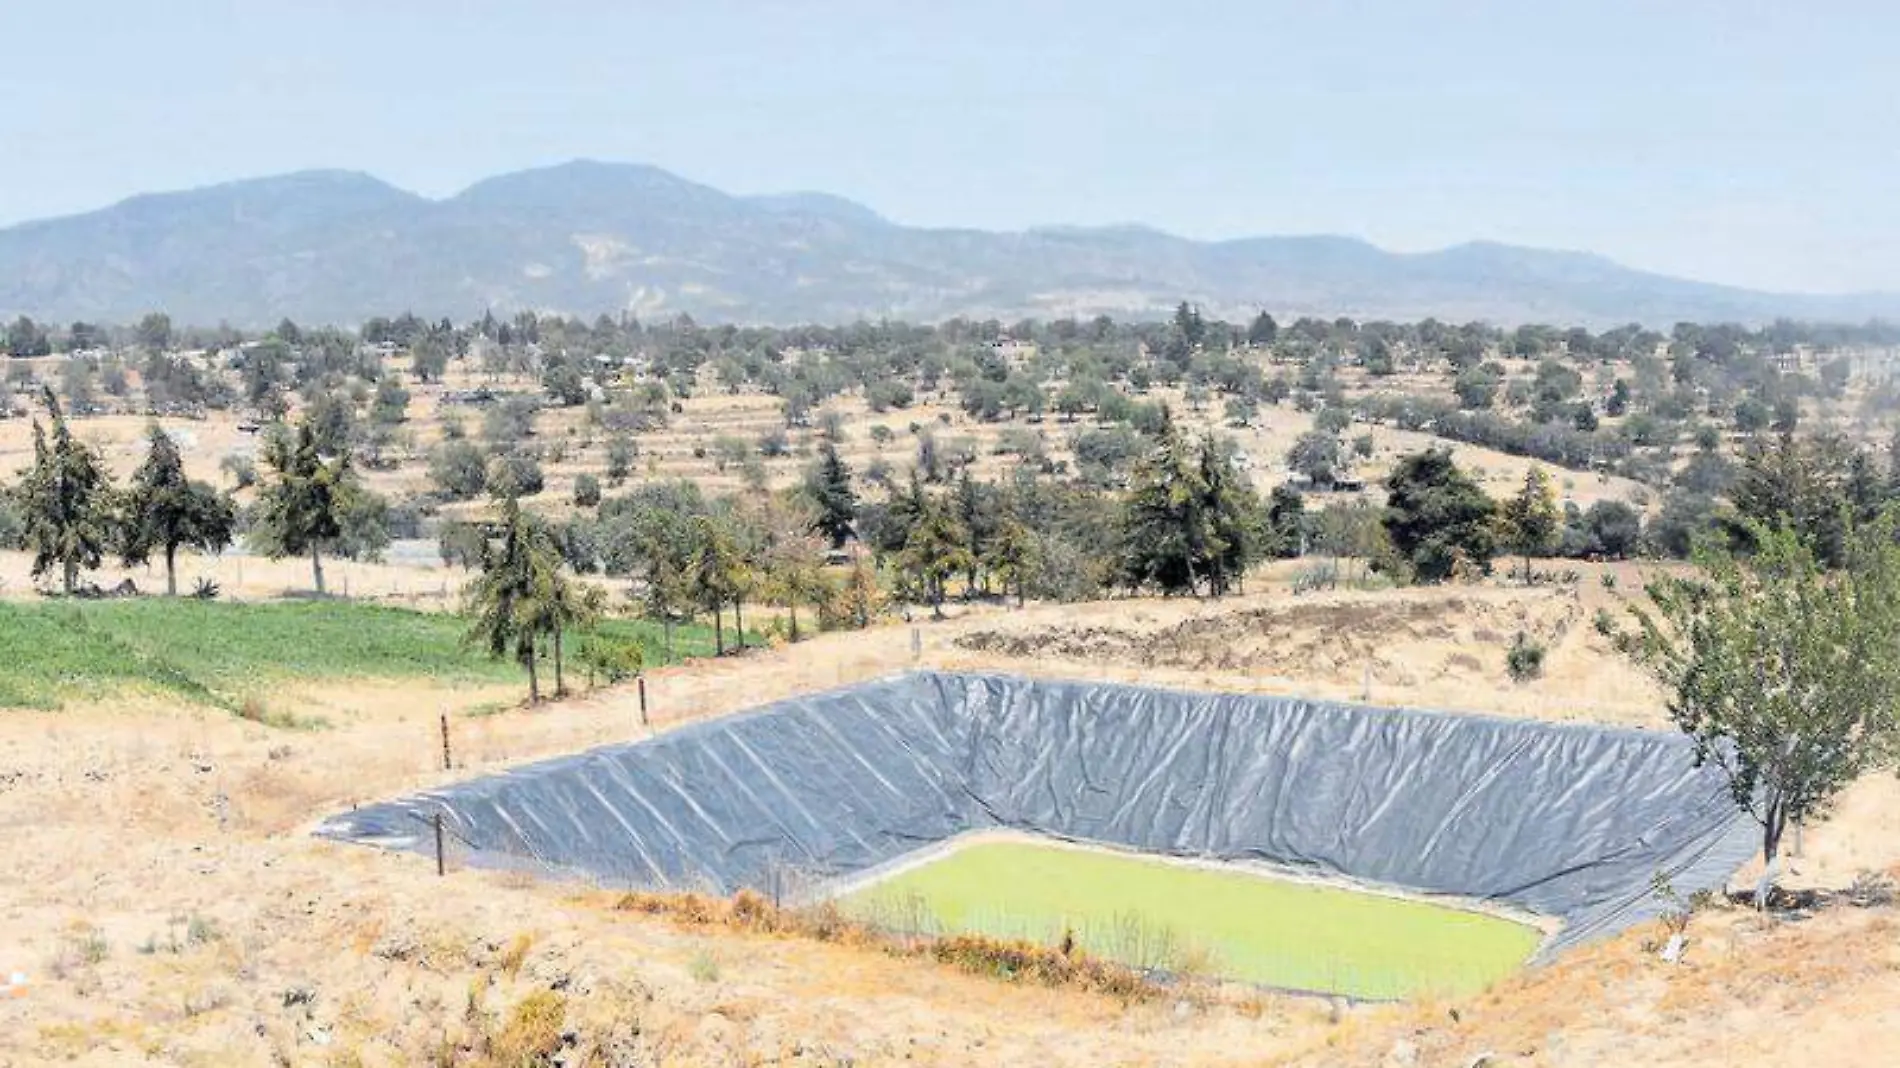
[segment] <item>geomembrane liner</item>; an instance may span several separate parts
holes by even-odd
[[[994,675],[921,672],[779,702],[756,711],[690,725],[639,742],[607,746],[336,815],[318,834],[423,851],[434,848],[427,824],[435,812],[478,863],[534,863],[629,887],[737,891],[788,869],[823,878],[851,875],[957,834],[998,826],[1173,855],[1260,861],[1418,891],[1493,901],[1564,920],[1545,954],[1658,913],[1650,882],[1659,871],[1683,894],[1720,887],[1755,852],[1755,839],[1715,768],[1696,768],[1687,739],[1664,733],[1383,708],[1297,698],[1181,692],[1110,684],[1035,680]]]

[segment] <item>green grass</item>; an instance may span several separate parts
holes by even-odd
[[[312,679],[425,677],[455,684],[523,679],[522,670],[511,661],[498,661],[463,643],[468,623],[458,616],[342,601],[243,603],[151,598],[120,601],[0,604],[0,707],[57,708],[70,699],[95,699],[133,691],[159,692],[214,706],[237,709],[245,700],[267,699],[273,683]],[[665,662],[661,628],[641,621],[610,620],[600,630],[614,640],[640,642],[649,666]],[[706,655],[713,649],[710,629],[696,627],[675,629],[675,656]],[[574,682],[583,678],[575,663],[568,664]]]
[[[1192,867],[1154,859],[1041,844],[981,842],[843,896],[839,905],[850,916],[883,926],[931,934],[970,933],[1055,944],[1069,931],[1083,950],[1139,967],[1196,971],[1277,988],[1387,1000],[1428,993],[1458,995],[1475,992],[1518,967],[1533,953],[1542,935],[1529,926],[1487,915],[1384,895],[1275,878],[1248,872]]]

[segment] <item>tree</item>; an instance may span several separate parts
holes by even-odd
[[[1268,498],[1265,519],[1266,554],[1280,558],[1295,558],[1304,554],[1307,534],[1307,519],[1303,496],[1294,488],[1284,484],[1274,488]]]
[[[1560,530],[1560,515],[1549,478],[1541,467],[1532,465],[1519,492],[1503,504],[1500,516],[1505,545],[1523,557],[1523,578],[1528,585],[1532,576],[1531,557],[1546,554],[1553,548]]]
[[[305,420],[291,434],[274,434],[263,449],[264,460],[274,475],[259,497],[257,518],[250,537],[255,546],[273,559],[308,554],[311,560],[314,586],[319,596],[326,592],[321,556],[324,549],[343,535],[347,511],[356,503],[352,498],[364,493],[356,484],[346,455],[326,460],[320,452],[312,426]]]
[[[175,555],[180,546],[215,553],[230,545],[237,520],[232,500],[205,482],[187,480],[178,448],[172,437],[155,425],[150,428],[148,456],[133,476],[126,503],[123,560],[128,566],[143,564],[154,550],[163,551],[168,596],[177,594]]]
[[[723,610],[727,604],[733,605],[739,648],[744,649],[743,623],[741,609],[744,595],[750,584],[750,568],[730,523],[723,518],[700,514],[692,519],[693,552],[687,575],[693,599],[714,616],[716,655],[724,656]]]
[[[1203,562],[1212,535],[1205,509],[1208,489],[1198,459],[1171,420],[1165,425],[1152,452],[1138,464],[1121,514],[1122,577],[1131,589],[1153,585],[1167,594],[1197,592],[1197,577],[1204,571]]]
[[[1583,513],[1582,524],[1588,539],[1588,550],[1591,554],[1611,559],[1625,559],[1635,554],[1640,545],[1642,533],[1642,515],[1634,508],[1625,502],[1604,500],[1593,504]]]
[[[153,312],[144,316],[136,326],[134,335],[138,345],[151,353],[161,353],[170,350],[173,339],[173,328],[171,318],[163,312]]]
[[[113,490],[103,465],[90,447],[73,437],[51,388],[42,387],[42,400],[52,427],[51,441],[37,418],[33,423],[34,461],[16,492],[23,520],[22,542],[34,555],[31,574],[36,579],[57,565],[61,573],[63,591],[70,596],[76,591],[79,570],[98,567],[103,557],[111,525]]]
[[[994,536],[988,544],[982,565],[999,579],[1005,597],[1013,588],[1019,608],[1026,602],[1026,582],[1041,564],[1041,548],[1036,536],[1027,525],[1012,516],[1006,516],[999,523]]]
[[[452,500],[466,500],[480,496],[487,483],[487,459],[479,447],[466,440],[450,440],[444,442],[436,451],[429,465],[430,477],[442,494]]]
[[[1288,464],[1292,470],[1308,479],[1315,487],[1330,488],[1337,479],[1343,460],[1341,442],[1336,434],[1316,429],[1301,434],[1288,454]]]
[[[13,357],[26,358],[46,356],[52,352],[50,340],[46,332],[29,317],[22,315],[7,327],[5,334],[5,348]]]
[[[609,484],[617,487],[624,483],[631,471],[633,462],[638,455],[638,446],[632,438],[624,434],[617,434],[608,440],[607,451],[606,473]]]
[[[472,620],[468,641],[484,646],[492,657],[512,656],[528,673],[531,705],[541,699],[537,661],[539,636],[559,610],[550,606],[559,595],[559,551],[545,527],[510,498],[502,501],[499,544],[483,543],[481,572],[468,586],[465,599]]]
[[[944,618],[942,607],[945,596],[945,587],[949,578],[972,567],[975,561],[967,548],[968,536],[957,520],[948,502],[942,498],[930,498],[927,502],[921,516],[909,531],[897,561],[899,568],[916,579],[937,620]]]
[[[1487,362],[1466,368],[1458,372],[1453,383],[1453,389],[1459,400],[1460,407],[1467,409],[1488,409],[1493,406],[1497,392],[1504,380],[1504,367],[1496,362]]]
[[[808,473],[804,485],[805,493],[818,508],[811,530],[826,536],[833,550],[841,549],[847,540],[853,536],[857,507],[857,498],[852,486],[850,468],[839,455],[832,441],[828,439],[820,446],[818,461]]]
[[[1256,346],[1271,345],[1277,336],[1278,326],[1272,316],[1265,311],[1261,311],[1250,324],[1247,335],[1248,344]]]
[[[1495,503],[1454,463],[1449,449],[1429,449],[1404,457],[1386,480],[1388,498],[1383,522],[1397,552],[1409,562],[1417,580],[1435,583],[1453,576],[1461,563],[1487,571],[1496,549],[1493,519]]]
[[[1830,574],[1809,543],[1787,524],[1755,524],[1752,555],[1742,558],[1706,540],[1697,553],[1703,576],[1662,578],[1648,587],[1655,614],[1634,610],[1641,629],[1632,651],[1669,691],[1669,710],[1678,727],[1694,741],[1698,762],[1713,763],[1727,777],[1735,803],[1760,823],[1765,871],[1756,893],[1756,907],[1765,907],[1786,826],[1825,815],[1838,793],[1866,772],[1895,761],[1900,662],[1892,653],[1900,638],[1900,549],[1895,548],[1891,516],[1850,534],[1844,567]]]

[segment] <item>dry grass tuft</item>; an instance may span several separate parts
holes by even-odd
[[[566,997],[554,991],[536,991],[517,1003],[504,1026],[485,1041],[487,1056],[483,1063],[500,1068],[517,1068],[552,1064],[563,1043],[563,1027],[567,1010]]]
[[[1076,947],[1055,947],[969,935],[932,939],[893,934],[847,919],[832,901],[801,908],[778,908],[754,891],[742,890],[727,900],[696,894],[625,893],[612,904],[614,910],[666,917],[684,926],[722,928],[740,933],[782,935],[877,949],[896,957],[925,959],[969,973],[1015,982],[1106,995],[1131,1003],[1158,999],[1165,988],[1140,970],[1086,954]]]

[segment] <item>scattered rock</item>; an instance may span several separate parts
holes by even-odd
[[[416,939],[405,932],[397,932],[383,935],[371,948],[371,954],[381,959],[395,961],[407,961],[412,959],[418,954],[420,947]]]

